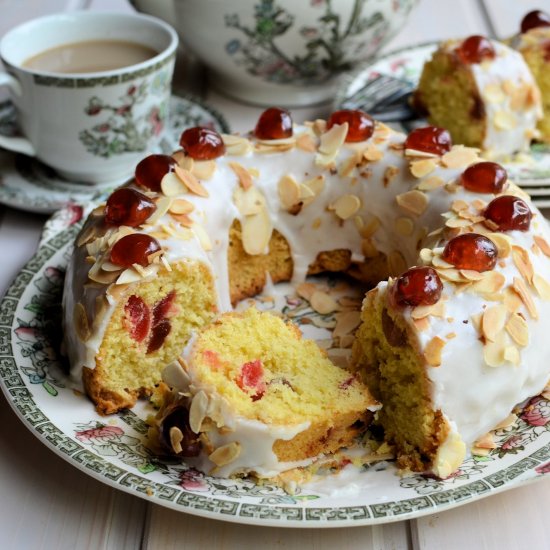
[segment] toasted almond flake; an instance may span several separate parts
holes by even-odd
[[[317,290],[313,292],[309,301],[312,308],[317,312],[323,315],[331,313],[338,309],[338,305],[336,301],[327,293],[322,291]]]
[[[434,256],[432,249],[426,248],[422,248],[419,255],[421,260],[424,264],[430,264]]]
[[[89,325],[88,319],[85,308],[81,302],[77,302],[74,307],[73,312],[73,320],[75,328],[76,333],[79,338],[82,342],[86,342],[91,336],[92,332]]]
[[[371,218],[367,224],[364,224],[363,218],[359,216],[355,217],[356,226],[358,227],[359,233],[365,239],[369,238],[374,235],[379,228],[381,224],[380,219],[374,216]]]
[[[361,321],[360,311],[343,311],[335,314],[336,324],[332,334],[333,338],[336,337],[340,337],[351,334],[359,325]]]
[[[517,415],[513,413],[510,413],[507,417],[497,424],[492,430],[496,430],[508,428],[514,426],[517,421]]]
[[[241,446],[239,442],[234,441],[230,443],[223,446],[219,447],[213,452],[208,457],[211,461],[219,467],[229,464],[238,458],[241,452]]]
[[[506,96],[504,92],[498,83],[491,83],[486,85],[482,92],[485,100],[490,103],[501,103],[505,100]]]
[[[539,296],[544,300],[550,300],[550,283],[545,279],[541,275],[535,274],[533,278],[533,285]]]
[[[436,189],[443,186],[445,182],[441,177],[437,176],[431,176],[424,179],[417,185],[417,189],[421,191],[428,191]]]
[[[179,177],[177,176],[175,172],[169,172],[162,178],[160,187],[162,192],[166,197],[171,197],[182,194],[186,193],[188,189],[183,183]]]
[[[461,274],[459,270],[452,268],[437,268],[437,272],[441,279],[457,283],[468,282]],[[435,255],[434,258],[435,260]]]
[[[483,279],[484,277],[483,273],[482,273],[478,271],[472,270],[461,269],[460,274],[466,279],[470,281],[478,281]]]
[[[450,332],[445,335],[446,338],[450,340],[456,338],[457,334],[454,332]]]
[[[361,244],[361,251],[365,258],[373,258],[379,255],[379,251],[371,239],[367,238],[366,239],[362,239]]]
[[[300,185],[291,175],[285,175],[278,181],[278,194],[283,208],[287,210],[295,206],[300,200]]]
[[[521,298],[524,304],[532,318],[538,319],[538,312],[530,292],[528,288],[523,280],[516,277],[514,277],[513,282],[513,288],[518,294]]]
[[[433,316],[441,318],[445,317],[445,304],[443,300],[440,300],[434,304],[425,306],[418,306],[413,308],[411,312],[411,318],[416,319],[425,318],[423,317]]]
[[[305,132],[296,137],[296,147],[304,151],[309,152],[316,152],[316,144],[314,140],[310,134]]]
[[[486,271],[482,280],[474,282],[471,287],[474,292],[482,294],[491,294],[497,292],[501,290],[505,283],[505,278],[503,274],[499,272],[495,271]]]
[[[319,229],[322,225],[322,221],[321,218],[316,218],[312,221],[311,227],[315,230]]]
[[[217,165],[215,160],[206,160],[204,161],[195,161],[193,168],[190,171],[198,178],[204,180],[209,180],[214,174],[216,170]]]
[[[417,190],[411,190],[396,196],[396,200],[399,207],[415,216],[419,216],[423,214],[428,206],[429,200],[426,194]]]
[[[354,335],[353,334],[349,334],[341,337],[340,338],[340,344],[341,348],[343,348],[347,349],[352,347],[354,343],[355,339]],[[348,365],[344,365],[349,368],[349,363]]]
[[[263,194],[255,187],[251,187],[246,190],[241,187],[236,187],[233,194],[233,200],[238,210],[242,216],[248,216],[255,215],[266,209],[266,203]]]
[[[516,245],[512,245],[512,257],[515,265],[522,276],[531,284],[534,274],[534,269],[530,259],[528,251]]]
[[[484,311],[481,322],[481,332],[486,339],[493,342],[496,341],[497,337],[502,331],[504,327],[508,313],[506,306],[502,305],[496,305],[488,308]]]
[[[308,186],[300,182],[299,187],[299,192],[300,200],[304,202],[305,205],[309,204],[315,199],[316,195]]]
[[[473,455],[482,457],[489,456],[490,452],[490,449],[481,448],[474,445],[473,445],[471,449],[472,456]]]
[[[175,169],[175,173],[182,183],[193,193],[199,196],[207,198],[209,195],[208,191],[204,188],[197,178],[189,171],[176,166]]]
[[[181,430],[176,426],[172,426],[169,431],[170,443],[173,451],[177,454],[183,451],[181,443],[183,440],[183,434]]]
[[[205,392],[201,390],[193,397],[189,411],[189,426],[194,433],[198,434],[201,430],[202,423],[205,418],[209,400]]]
[[[412,321],[417,331],[422,332],[427,331],[430,327],[430,323],[427,317],[423,317],[425,318],[417,319],[413,319]]]
[[[488,341],[483,347],[483,356],[486,364],[490,367],[497,367],[501,365],[505,362],[505,349],[506,347],[503,341],[502,335],[499,335],[496,342]]]
[[[546,239],[541,236],[535,235],[533,238],[536,243],[543,253],[545,255],[549,257],[550,257],[550,245],[546,240]]]
[[[236,175],[242,188],[246,191],[253,186],[253,180],[251,175],[249,171],[245,167],[240,164],[236,162],[229,162],[230,167]]]
[[[212,251],[213,247],[211,240],[208,234],[201,224],[196,223],[192,225],[192,230],[198,239],[202,247],[206,251]]]
[[[428,159],[415,160],[410,163],[410,171],[413,176],[420,179],[432,173],[437,167],[437,162],[433,159],[430,158]]]
[[[384,170],[383,183],[384,187],[386,187],[391,184],[391,183],[399,173],[399,168],[394,166],[389,166]]]
[[[493,119],[495,128],[498,130],[511,130],[517,127],[517,121],[516,116],[513,112],[506,110],[501,110],[496,112]]]
[[[243,156],[249,153],[253,148],[251,142],[247,139],[241,136],[226,134],[222,134],[222,138],[226,147],[226,154],[233,156]]]
[[[303,185],[307,186],[314,194],[316,196],[320,195],[324,189],[325,185],[325,175],[319,175],[304,182],[303,181]]]
[[[399,275],[407,269],[407,265],[406,261],[404,257],[400,251],[394,250],[389,254],[388,259],[388,268],[390,275]]]
[[[517,293],[510,287],[509,287],[504,290],[503,297],[503,302],[511,313],[515,312],[520,309],[523,303],[521,299]]]
[[[441,158],[442,163],[449,168],[464,168],[477,161],[478,159],[478,150],[473,148],[457,145],[452,147],[451,151],[444,154]]]
[[[309,302],[313,293],[317,291],[318,287],[314,284],[305,282],[299,284],[296,288],[297,295],[303,298]]]
[[[520,314],[516,313],[512,313],[505,326],[506,330],[511,337],[514,342],[519,345],[523,347],[529,344],[529,332],[527,323],[525,319]]]
[[[426,158],[431,159],[436,159],[440,156],[438,154],[429,152],[412,149],[405,149],[404,152],[405,156],[408,157]]]
[[[172,200],[170,205],[168,209],[171,213],[178,214],[188,214],[192,212],[195,208],[194,204],[187,200],[180,198]]]
[[[452,202],[451,207],[452,210],[458,213],[464,210],[468,210],[469,208],[469,204],[465,201],[462,199],[457,199]]]
[[[448,193],[452,194],[457,192],[460,186],[453,182],[450,182],[445,184],[445,189]]]
[[[272,235],[273,227],[267,210],[264,208],[257,214],[249,216],[245,216],[241,222],[242,232],[242,243],[246,253],[252,255],[259,255],[265,253]]]
[[[173,201],[173,197],[163,196],[159,196],[155,202],[156,210],[147,218],[146,223],[149,225],[155,225],[160,219],[163,216],[167,213],[170,208]]]
[[[442,259],[441,255],[437,254],[434,254],[431,261],[434,267],[441,269],[452,269],[454,268],[453,264],[450,263]]]
[[[408,217],[400,217],[396,219],[394,226],[396,233],[403,236],[409,236],[413,234],[415,225],[412,219]]]
[[[116,280],[116,284],[119,285],[133,283],[139,281],[143,279],[142,275],[133,268],[128,268],[124,270]]]
[[[344,142],[348,132],[348,124],[347,122],[341,125],[335,125],[328,131],[321,135],[319,147],[315,160],[316,165],[326,167],[332,164]]]
[[[493,449],[497,448],[497,446],[494,440],[494,437],[492,433],[488,432],[477,440],[474,444],[477,447],[485,449]]]
[[[181,166],[187,169],[192,169],[193,161],[192,157],[187,156],[183,149],[180,149],[172,153],[172,158]]]
[[[369,143],[363,152],[363,158],[370,162],[376,162],[382,159],[384,155],[383,151],[377,147],[372,143]]]
[[[346,220],[357,213],[361,206],[361,201],[356,195],[346,194],[338,198],[329,208],[334,211],[337,216],[343,220]]]
[[[453,218],[450,218],[445,222],[445,226],[453,229],[469,227],[473,223],[469,220],[457,217],[451,217]]]
[[[101,269],[106,272],[121,271],[122,269],[120,265],[117,265],[107,260],[101,263]]]
[[[94,223],[88,223],[81,231],[78,236],[76,240],[76,245],[79,247],[92,241],[95,239],[98,233],[98,226]]]
[[[519,350],[514,345],[509,345],[504,348],[504,360],[510,362],[516,366],[520,364],[521,358]]]
[[[442,359],[441,357],[443,348],[445,347],[446,343],[444,340],[437,336],[428,342],[424,351],[424,357],[428,365],[435,367],[440,367]]]
[[[194,224],[194,222],[191,217],[187,214],[176,214],[172,213],[171,216],[172,218],[184,227],[191,228]]]
[[[497,246],[499,258],[505,258],[509,256],[512,249],[511,240],[508,236],[501,233],[496,233],[492,232],[485,235]]]
[[[357,152],[341,162],[338,172],[340,177],[346,177],[350,176],[359,163],[361,159],[360,154]]]

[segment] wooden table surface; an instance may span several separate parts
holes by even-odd
[[[0,549],[76,549],[87,548],[130,549],[139,548],[160,549],[183,548],[231,549],[235,548],[296,549],[420,549],[425,550],[550,548],[550,480],[546,479],[443,512],[412,520],[376,526],[327,529],[290,529],[248,526],[201,518],[164,508],[107,486],[74,468],[37,441],[12,411],[2,394],[0,400]],[[505,37],[515,31],[522,16],[532,8],[550,8],[549,0],[422,0],[405,28],[385,50],[433,40],[478,33]],[[34,252],[46,217],[19,211],[0,205],[0,295]],[[224,114],[233,130],[245,130],[252,126],[258,114],[258,108],[244,106],[207,89],[204,94],[206,100]],[[45,12],[46,7],[43,1],[0,0],[0,34],[17,22]],[[90,9],[132,10],[125,0],[94,0]],[[293,111],[295,120],[326,115],[326,106],[313,109],[297,109]]]

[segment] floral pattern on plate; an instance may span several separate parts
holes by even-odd
[[[92,186],[71,182],[62,178],[53,170],[36,159],[4,150],[0,150],[0,203],[26,211],[50,214],[69,204],[87,203],[96,200],[112,191],[120,182]],[[162,152],[169,154],[177,147],[180,134],[184,128],[199,125],[205,125],[222,132],[230,132],[224,117],[194,97],[184,97],[172,96],[170,101],[168,134],[162,144]],[[10,101],[0,103],[0,133],[14,136],[17,132],[14,108]],[[154,131],[167,114],[153,113],[151,123]]]
[[[424,63],[430,59],[437,46],[437,43],[427,43],[394,51],[387,54],[366,65],[344,78],[335,99],[334,108],[355,108],[357,104],[368,103],[370,98],[368,87],[363,94],[361,89],[370,81],[381,75],[386,75],[404,80],[416,86],[420,77]],[[537,205],[541,207],[550,207],[550,144],[533,143],[525,159],[516,161],[503,162],[511,178],[531,193]],[[397,129],[406,132],[410,131],[413,127],[427,122],[420,120],[410,122],[390,124]],[[348,101],[353,95],[355,99],[353,103]]]

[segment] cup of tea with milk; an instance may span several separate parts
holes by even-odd
[[[0,86],[8,86],[14,104],[21,136],[0,136],[0,147],[35,157],[71,181],[92,184],[122,182],[133,174],[135,164],[146,154],[158,150],[166,127],[174,63],[178,39],[171,26],[153,17],[137,14],[115,13],[74,12],[50,15],[29,21],[9,31],[0,42],[0,57],[6,69],[0,73]]]

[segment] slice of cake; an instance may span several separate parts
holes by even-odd
[[[272,477],[292,468],[310,464],[320,455],[334,452],[343,447],[350,446],[370,421],[376,404],[359,378],[333,364],[313,341],[303,340],[298,328],[269,313],[250,308],[243,313],[227,313],[199,332],[188,346],[182,359],[166,368],[164,379],[174,389],[165,399],[153,435],[171,453],[185,457],[188,463],[211,475],[225,477],[253,473],[260,477]]]
[[[462,41],[453,40],[442,43],[424,67],[413,101],[418,111],[426,114],[430,123],[448,129],[454,142],[482,149],[486,158],[496,158],[526,150],[536,134],[536,123],[542,115],[539,90],[531,73],[521,54],[501,43],[481,36],[471,36]]]

